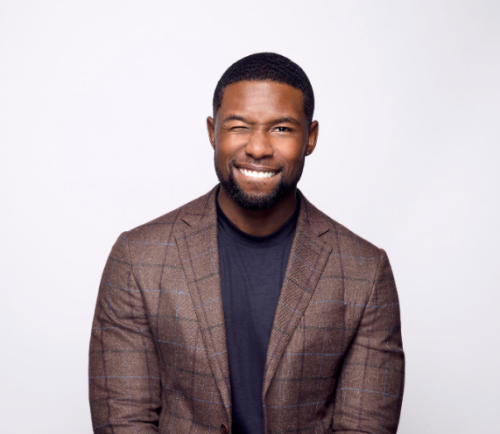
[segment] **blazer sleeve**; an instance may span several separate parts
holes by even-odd
[[[94,433],[103,434],[147,434],[158,433],[158,425],[161,402],[160,394],[161,390],[157,355],[144,306],[142,293],[133,274],[127,233],[123,232],[115,243],[108,258],[103,272],[98,294],[90,340],[89,363],[89,398]]]
[[[381,249],[376,273],[371,293],[367,302],[356,334],[344,359],[335,393],[333,432],[340,434],[356,434],[360,433],[393,434],[397,432],[404,389],[405,360],[402,343],[399,300],[391,266],[385,251]]]

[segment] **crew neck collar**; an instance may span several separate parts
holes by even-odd
[[[249,247],[256,247],[260,248],[265,247],[271,247],[284,241],[295,232],[298,217],[300,208],[300,195],[297,194],[297,204],[294,212],[283,224],[280,228],[270,234],[263,236],[256,236],[248,234],[237,227],[227,216],[220,207],[218,200],[218,194],[217,192],[216,201],[216,205],[218,228],[220,230],[236,242]]]

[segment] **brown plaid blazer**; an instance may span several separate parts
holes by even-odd
[[[215,198],[217,185],[212,191],[176,210],[121,235],[113,246],[104,270],[98,296],[90,343],[90,403],[94,433],[102,434],[187,433],[191,434],[231,432],[231,396],[219,268]],[[271,333],[264,374],[262,398],[266,433],[396,433],[404,388],[404,355],[402,345],[398,296],[389,261],[384,251],[359,237],[321,212],[302,196],[296,231]]]

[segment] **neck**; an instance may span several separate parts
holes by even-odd
[[[236,226],[242,231],[250,235],[257,236],[265,236],[272,233],[281,227],[291,216],[295,210],[297,205],[296,188],[291,191],[276,205],[270,209],[266,210],[246,210],[233,201],[222,186],[219,191],[218,198],[219,205],[224,213],[231,221]]]

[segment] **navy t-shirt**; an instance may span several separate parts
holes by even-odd
[[[280,293],[295,231],[299,208],[299,202],[294,213],[278,230],[267,236],[258,237],[247,234],[236,227],[223,212],[217,202],[218,240],[222,296],[226,330],[231,387],[233,434],[264,434],[264,427],[262,401],[263,376],[267,350],[276,308]]]

